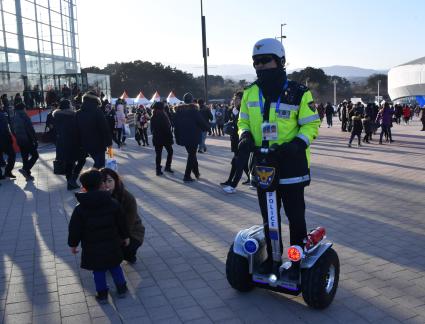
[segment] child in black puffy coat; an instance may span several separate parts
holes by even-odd
[[[80,177],[80,181],[85,192],[76,193],[76,197],[79,203],[73,211],[69,225],[69,229],[68,244],[71,248],[71,252],[74,254],[78,253],[77,247],[81,241],[82,252],[81,259],[81,268],[93,271],[97,294],[96,298],[101,302],[106,302],[108,297],[108,287],[106,281],[106,271],[110,271],[117,289],[118,297],[124,297],[127,291],[127,287],[123,272],[120,265],[123,259],[123,255],[121,245],[129,245],[129,233],[120,204],[112,198],[109,192],[101,190],[103,183],[102,173],[95,169],[91,169],[82,173]]]

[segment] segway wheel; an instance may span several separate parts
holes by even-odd
[[[311,307],[317,309],[323,309],[329,306],[333,300],[337,290],[339,279],[339,274],[340,268],[338,254],[330,247],[316,262],[313,267],[302,271],[302,295],[305,302]]]
[[[249,265],[247,259],[233,252],[233,243],[230,248],[227,256],[226,265],[226,273],[227,279],[230,285],[235,289],[242,292],[246,292],[252,290],[253,287],[251,279],[251,275],[249,273]]]

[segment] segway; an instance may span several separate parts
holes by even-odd
[[[260,273],[259,268],[267,258],[267,250],[264,229],[262,225],[255,226],[239,231],[228,253],[226,263],[226,274],[229,284],[235,289],[242,292],[247,292],[257,287],[297,296],[301,293],[306,304],[313,308],[323,309],[329,306],[333,300],[337,290],[339,279],[339,257],[332,247],[332,242],[326,240],[326,230],[322,227],[318,227],[310,232],[307,236],[304,248],[294,245],[287,248],[287,255],[283,257],[279,242],[278,214],[276,196],[276,191],[266,191],[268,215],[268,226],[272,249],[272,256],[274,265],[271,273]],[[262,165],[256,168],[257,178],[257,185],[267,187],[273,177],[273,166]],[[295,279],[288,275],[294,262],[300,262],[300,274]],[[273,153],[272,149],[261,148],[261,156]]]

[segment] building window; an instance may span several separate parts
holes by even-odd
[[[2,2],[3,10],[10,13],[15,14],[16,12],[15,0],[2,0]]]
[[[37,52],[38,52],[38,43],[36,38],[29,37],[25,37],[24,40],[24,46],[26,51]]]
[[[37,36],[36,24],[35,21],[23,18],[22,20],[23,26],[23,32],[25,36],[28,36],[36,38]]]
[[[33,56],[27,55],[25,56],[27,67],[27,73],[35,73],[39,74],[40,73],[38,57],[37,56]]]
[[[8,33],[6,33],[6,44],[8,48],[15,49],[19,49],[18,38],[16,34]]]
[[[21,11],[22,17],[29,18],[27,19],[35,20],[35,6],[33,2],[23,1],[21,1]]]
[[[20,64],[19,55],[15,53],[8,53],[8,57],[9,69],[10,72],[21,72]]]
[[[17,34],[17,21],[16,16],[15,14],[11,14],[4,12],[4,19],[5,31],[12,33]]]

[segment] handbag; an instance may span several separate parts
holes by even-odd
[[[20,152],[20,148],[17,143],[16,136],[13,134],[11,134],[12,144],[13,149],[15,153],[19,153]]]
[[[108,156],[105,161],[105,167],[110,169],[116,172],[118,168],[116,159],[114,157],[113,151],[112,147],[109,147],[107,151],[107,154]]]
[[[235,130],[234,125],[232,121],[228,121],[230,122],[225,123],[223,127],[223,130],[225,134],[229,135],[233,135],[233,134]]]
[[[125,123],[123,127],[124,127],[124,131],[125,135],[129,137],[131,135],[131,131],[129,125],[130,124]]]
[[[64,175],[66,174],[65,165],[64,161],[56,160],[54,160],[53,163],[53,170],[54,174],[59,175]]]

